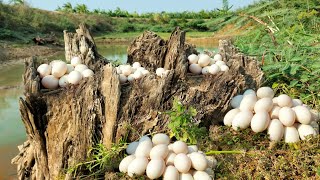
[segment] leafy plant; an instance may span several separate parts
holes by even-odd
[[[170,120],[168,126],[170,130],[170,137],[175,137],[179,140],[192,144],[196,144],[198,139],[205,137],[206,133],[206,129],[203,127],[199,127],[199,122],[197,122],[194,118],[197,114],[197,112],[195,108],[191,107],[186,107],[182,105],[182,103],[175,99],[173,102],[172,110],[165,112],[170,116]]]

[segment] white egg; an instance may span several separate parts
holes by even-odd
[[[139,140],[139,144],[140,143],[144,141],[147,141],[152,142],[149,136],[147,135],[142,136]]]
[[[257,101],[257,99],[256,95],[252,94],[247,94],[249,95],[244,95],[244,96],[240,104],[239,110],[240,109],[242,111],[253,111],[254,109],[254,107]]]
[[[231,100],[231,104],[230,102],[232,108],[239,108],[240,106],[240,104],[243,98],[243,95],[236,95],[238,96],[234,96]]]
[[[221,60],[217,60],[215,64],[219,66],[221,69],[221,65],[222,66],[227,64],[225,62]]]
[[[250,95],[255,95],[256,97],[256,94],[254,90],[252,89],[247,89],[243,94],[243,96]]]
[[[262,111],[270,112],[271,111],[273,107],[273,103],[272,99],[268,97],[265,97],[260,99],[255,103],[254,110],[256,113]]]
[[[215,157],[211,156],[206,156],[207,161],[209,169],[210,168],[215,168],[217,165],[217,161]]]
[[[211,168],[208,168],[204,171],[212,178],[214,178],[215,173],[214,172]]]
[[[194,180],[212,180],[212,178],[204,171],[195,171],[193,175]]]
[[[133,74],[132,69],[130,65],[125,65],[121,67],[122,74],[125,74],[123,75],[128,76],[129,76],[132,72]]]
[[[151,73],[147,70],[143,70],[141,71],[144,76],[148,75],[149,74]]]
[[[310,123],[310,127],[311,125],[316,132],[316,134],[319,134],[319,126],[317,122],[316,121],[313,121]]]
[[[226,65],[221,65],[220,67],[221,71],[225,72],[229,71],[229,67]]]
[[[190,170],[191,166],[191,161],[189,157],[185,154],[183,153],[179,153],[181,154],[177,154],[174,160],[174,165],[177,169],[178,171],[182,173],[186,173]]]
[[[274,96],[274,92],[272,88],[268,87],[262,87],[258,89],[257,92],[257,96],[259,99],[264,98],[271,98],[271,100]]]
[[[157,68],[156,71],[157,76],[162,77],[162,75],[165,71],[165,69],[163,68]]]
[[[182,180],[194,180],[193,177],[190,173],[180,173],[179,179]]]
[[[127,78],[128,82],[131,82],[135,80],[135,78],[134,74],[130,74]]]
[[[91,69],[84,69],[86,70],[82,71],[82,75],[84,78],[91,77],[95,74],[94,73]]]
[[[199,171],[203,171],[208,168],[208,165],[206,157],[202,154],[197,152],[194,152],[190,154],[191,164],[194,169]]]
[[[279,111],[279,119],[282,123],[283,125],[288,126],[292,126],[294,124],[295,120],[295,113],[291,108],[287,107],[282,107]]]
[[[116,67],[116,70],[117,74],[122,74],[122,69],[121,71],[120,67]]]
[[[274,97],[272,100],[274,105],[278,106],[278,97]]]
[[[239,109],[234,109],[230,110],[224,117],[224,121],[223,119],[224,125],[228,126],[232,126],[232,122],[234,118],[240,111]]]
[[[209,70],[210,66],[205,66],[207,67],[203,67],[202,70],[202,74],[204,75],[209,74]]]
[[[127,82],[127,78],[124,74],[120,74],[119,77],[120,83],[122,84]]]
[[[66,73],[68,74],[73,71],[74,71],[74,66],[70,64],[67,64],[67,72]]]
[[[68,76],[68,82],[71,84],[75,85],[79,84],[79,83],[82,79],[82,74],[79,72],[77,71],[73,71],[69,73]]]
[[[138,67],[137,66],[136,71],[142,71],[147,70],[143,67]]]
[[[59,85],[59,81],[56,77],[52,75],[48,75],[48,76],[43,77],[41,81],[41,83],[45,88],[50,89],[57,89]]]
[[[298,106],[302,106],[303,104],[303,102],[299,99],[292,99],[292,103],[293,107]]]
[[[173,143],[173,151],[177,154],[182,153],[187,154],[188,152],[188,147],[186,143],[182,141],[177,141]]]
[[[134,62],[132,65],[132,67],[137,69],[142,66],[141,65],[139,62]]]
[[[312,115],[310,111],[310,110],[303,106],[299,106],[301,105],[297,106],[294,109],[296,120],[302,124],[310,124],[310,123],[312,120]]]
[[[163,72],[161,77],[167,77],[169,75],[170,71],[171,70],[166,70]]]
[[[209,73],[213,75],[218,74],[216,73],[220,72],[221,68],[220,70],[220,67],[215,64],[211,65],[209,69]]]
[[[151,160],[148,164],[146,170],[146,174],[148,178],[152,179],[156,179],[162,176],[162,174],[163,174],[166,167],[163,159],[157,158],[159,159],[151,159]]]
[[[83,64],[79,64],[75,66],[74,70],[79,72],[83,72],[85,70],[89,68],[85,65]]]
[[[280,120],[276,119],[272,119],[269,124],[268,129],[269,138],[271,141],[275,141],[278,142],[283,138],[284,134],[284,127]]]
[[[320,115],[318,111],[313,109],[311,110],[310,111],[310,112],[312,116],[312,121],[318,122],[319,121],[319,117]]]
[[[287,143],[294,143],[299,141],[299,134],[296,128],[292,126],[290,127],[285,127],[284,136],[286,144]]]
[[[141,71],[136,71],[136,73],[135,71],[133,75],[134,79],[136,79],[137,80],[142,78],[144,76]]]
[[[189,71],[194,74],[201,74],[202,72],[202,67],[198,64],[191,64],[189,67]]]
[[[146,140],[141,142],[140,142],[135,152],[136,157],[149,157],[150,153],[151,150],[153,145],[151,141]]]
[[[200,56],[198,62],[198,64],[202,67],[208,66],[211,61],[211,59],[208,55],[204,54]]]
[[[173,151],[173,143],[170,143],[168,146],[169,151]]]
[[[135,156],[134,155],[130,155],[128,156],[123,159],[122,160],[119,165],[119,171],[125,173],[129,172],[128,171],[128,167],[131,162],[135,159]]]
[[[169,145],[170,141],[170,140],[169,136],[163,133],[157,133],[159,134],[155,134],[152,139],[152,141],[154,145],[163,144]]]
[[[316,136],[317,134],[317,133],[314,128],[310,125],[302,124],[300,124],[297,129],[301,140],[305,140],[307,136],[311,135]]]
[[[270,114],[270,118],[273,119],[279,119],[279,112],[281,108],[278,106],[273,106],[273,107],[269,114]]]
[[[132,142],[127,146],[126,150],[127,154],[132,155],[130,154],[134,154],[139,144],[139,142]]]
[[[189,145],[188,148],[188,154],[192,153],[193,152],[197,152],[198,151],[198,147],[195,145]]]
[[[209,64],[210,66],[216,63],[216,61],[212,58],[210,58],[210,63]]]
[[[71,65],[75,67],[77,65],[82,63],[81,59],[78,57],[73,57],[71,60]]]
[[[137,68],[131,67],[131,72],[132,74],[136,72],[137,70]]]
[[[53,62],[52,67],[51,74],[57,78],[59,78],[63,76],[67,71],[68,67],[67,69],[67,65],[66,63],[62,61],[59,61],[54,63]]]
[[[163,175],[163,180],[179,180],[179,174],[178,170],[173,166],[171,165],[167,167],[166,168]]]
[[[251,120],[253,116],[253,113],[252,112],[247,110],[248,111],[242,111],[236,114],[233,119],[232,122],[232,127],[234,130],[238,130],[238,128],[241,129],[245,129],[249,127]]]
[[[292,104],[292,100],[288,95],[284,94],[281,94],[283,95],[279,95],[277,98],[277,104],[281,107],[292,107],[293,103]]]
[[[151,150],[150,153],[150,157],[151,159],[155,159],[159,158],[164,159],[166,158],[169,152],[169,150],[167,144],[157,144],[159,145],[155,145]]]
[[[219,61],[223,60],[222,59],[222,56],[220,54],[216,54],[214,57],[214,60]]]
[[[66,75],[62,76],[59,80],[59,86],[62,87],[66,87],[68,84],[68,75]]]
[[[143,175],[145,173],[148,163],[148,159],[145,157],[137,157],[133,160],[132,160],[128,167],[128,171],[127,171],[129,176],[132,177],[134,176],[132,175]]]
[[[47,64],[41,64],[37,69],[37,71],[40,75],[41,79],[42,78],[51,74],[51,66]]]
[[[264,111],[260,111],[256,113],[253,117],[251,121],[251,128],[254,132],[259,133],[257,132],[262,132],[267,129],[268,126],[270,121],[270,118],[268,113]]]
[[[189,65],[190,64],[197,64],[199,59],[199,58],[196,54],[192,54],[188,56]]]
[[[165,160],[167,166],[168,165],[174,165],[174,160],[176,156],[176,154],[175,153],[170,151]]]

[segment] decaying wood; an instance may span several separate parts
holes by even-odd
[[[32,59],[26,61],[26,70],[24,75],[25,93],[25,99],[20,98],[20,109],[22,117],[28,136],[28,140],[20,149],[20,154],[12,160],[18,167],[18,179],[56,179],[60,178],[71,179],[66,170],[87,158],[87,151],[97,142],[101,142],[108,147],[121,138],[128,135],[128,141],[135,140],[138,136],[154,131],[165,131],[168,117],[159,113],[170,110],[174,97],[183,103],[194,107],[198,110],[197,120],[207,127],[222,122],[223,116],[230,108],[228,104],[233,96],[247,88],[255,88],[261,85],[263,75],[258,64],[254,59],[239,53],[229,41],[220,41],[220,52],[231,69],[225,73],[221,72],[216,75],[193,75],[188,72],[187,56],[196,52],[194,47],[185,43],[185,32],[178,28],[173,32],[168,41],[164,40],[152,32],[147,31],[133,41],[128,48],[128,62],[130,63],[138,61],[152,73],[148,76],[130,83],[120,84],[115,68],[110,64],[105,65],[106,61],[98,54],[93,38],[85,26],[81,26],[77,33],[65,33],[66,59],[70,60],[71,56],[78,55],[95,71],[95,76],[84,80],[78,85],[65,87],[57,91],[42,91],[39,81],[40,79],[35,70],[38,64]],[[165,77],[161,78],[156,76],[154,71],[159,67],[170,69],[170,73]]]

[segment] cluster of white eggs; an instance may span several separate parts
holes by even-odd
[[[267,132],[271,141],[279,141],[284,137],[285,143],[293,143],[306,139],[307,136],[319,134],[319,126],[317,122],[319,119],[319,112],[312,110],[299,99],[293,99],[286,94],[282,94],[277,97],[274,97],[274,91],[269,87],[261,87],[256,92],[250,89],[245,91],[243,95],[236,95],[231,101],[231,105],[234,109],[230,110],[224,117],[224,124],[227,126],[231,126],[235,130],[248,128],[250,126],[253,131],[257,133],[267,130]]]
[[[65,87],[69,84],[71,84],[75,85],[79,83],[82,78],[84,78],[89,77],[94,75],[94,72],[85,65],[81,63],[81,59],[78,57],[73,57],[71,60],[71,64],[67,64],[63,61],[59,60],[55,60],[53,61],[49,64],[42,64],[37,68],[37,72],[40,74],[41,80],[41,84],[47,89],[56,89],[60,86],[61,87]]]
[[[185,142],[179,141],[170,144],[170,138],[166,134],[160,133],[153,136],[152,141],[148,136],[144,136],[138,141],[133,142],[128,145],[126,151],[129,155],[124,158],[119,165],[120,172],[127,173],[131,177],[134,175],[143,175],[146,173],[147,177],[151,179],[157,179],[161,177],[165,180],[187,180],[191,179],[200,180],[208,180],[213,179],[214,174],[213,169],[217,163],[215,158],[211,156],[206,156],[203,152],[199,151],[197,145],[188,146]]]
[[[214,75],[221,71],[223,71],[225,72],[229,70],[229,68],[226,64],[222,59],[222,56],[219,54],[217,54],[212,58],[206,54],[202,54],[196,55],[197,54],[192,54],[188,56],[189,66],[189,71],[194,74],[209,74],[209,73]]]
[[[135,80],[140,79],[145,76],[151,73],[143,67],[141,65],[139,62],[135,62],[131,65],[120,65],[117,67],[116,68],[117,74],[119,74],[119,79],[121,84],[122,83],[131,82]]]

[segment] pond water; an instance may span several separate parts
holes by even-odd
[[[25,141],[26,137],[26,132],[20,117],[19,107],[18,103],[19,97],[23,97],[22,76],[24,69],[24,64],[20,61],[16,63],[9,63],[4,65],[0,65],[0,179],[15,179],[16,170],[15,166],[11,165],[11,159],[17,155],[18,151],[17,146],[21,144]],[[122,62],[126,62],[126,53],[128,45],[99,44],[98,49],[99,53],[106,57],[107,59],[112,60],[119,60]],[[216,48],[216,43],[209,42],[211,43],[201,41],[198,43],[194,41],[192,43],[196,45],[199,52],[203,52],[204,49],[212,51],[218,50]],[[64,52],[62,52],[49,59],[64,59]]]

